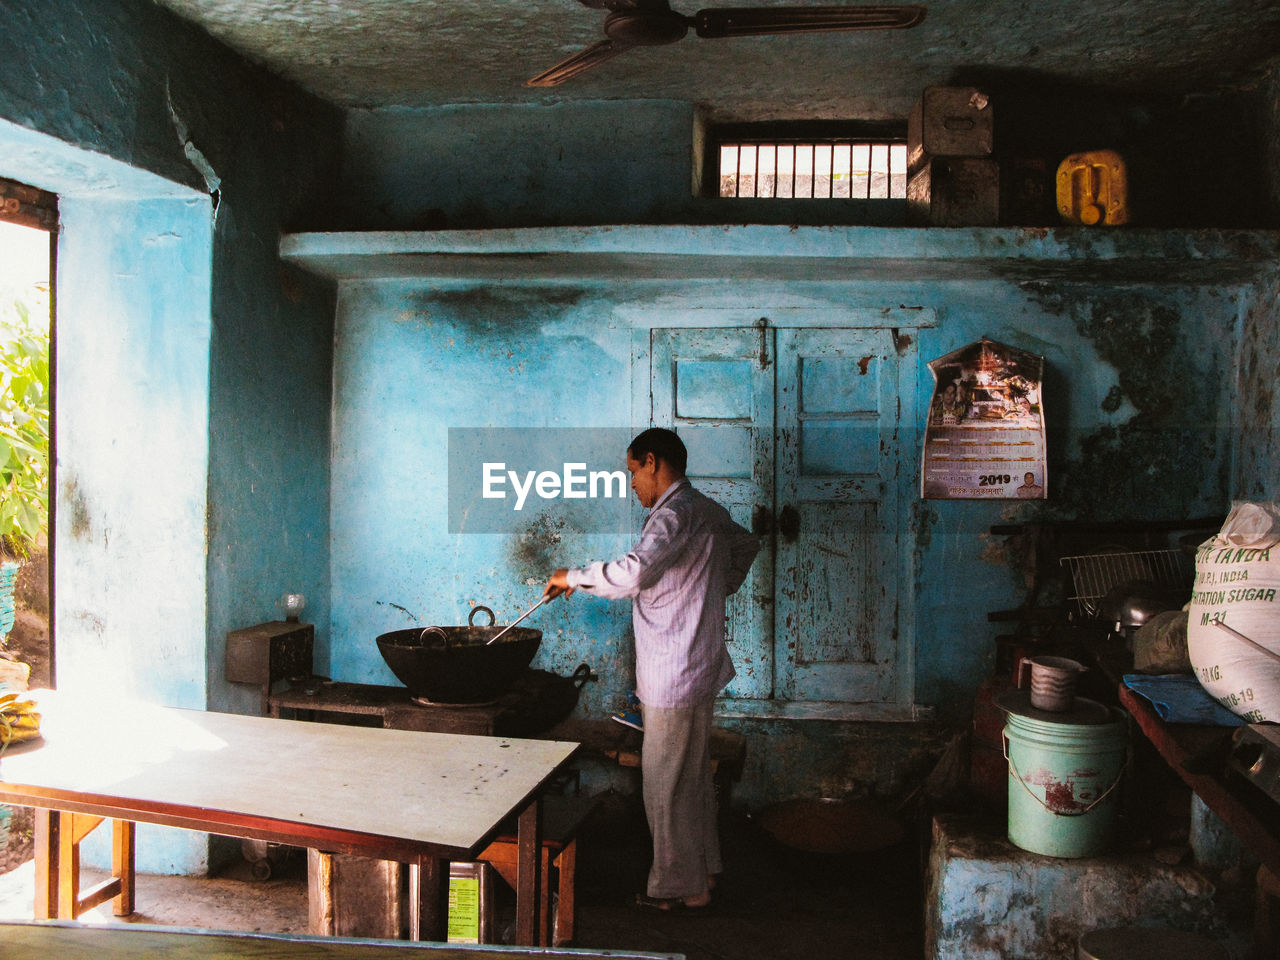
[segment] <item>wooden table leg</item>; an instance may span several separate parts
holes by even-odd
[[[113,844],[112,873],[114,877],[119,879],[121,887],[120,892],[113,900],[113,912],[115,916],[127,916],[133,913],[135,908],[135,847],[136,825],[133,821],[113,820]]]
[[[34,858],[35,862],[35,886],[33,900],[34,918],[72,920],[108,899],[113,899],[114,914],[123,916],[133,912],[135,887],[134,860],[135,824],[128,821],[113,821],[112,876],[81,896],[79,868],[79,850],[81,841],[105,820],[94,816],[36,808],[35,813]]]
[[[521,946],[537,946],[539,937],[540,890],[542,873],[541,862],[541,806],[539,797],[535,797],[518,816],[518,855],[516,901],[516,931],[515,944]]]
[[[58,856],[62,816],[61,811],[35,808],[34,857],[35,865],[34,920],[57,919],[58,891]]]
[[[73,920],[77,917],[76,905],[79,899],[79,842],[82,837],[78,835],[77,814],[63,813],[60,818],[56,859],[57,865],[57,884],[56,915],[58,919]]]
[[[424,855],[419,859],[410,876],[410,901],[409,936],[411,940],[446,941],[448,928],[449,860]]]

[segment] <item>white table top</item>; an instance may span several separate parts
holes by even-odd
[[[52,691],[33,691],[42,711],[42,742],[14,745],[0,757],[0,794],[17,792],[46,801],[33,805],[57,807],[56,800],[77,800],[147,810],[182,808],[184,815],[208,820],[210,833],[242,816],[392,838],[464,851],[476,848],[507,815],[519,810],[574,751],[576,743],[401,731],[166,708],[118,699],[92,700]],[[162,818],[143,815],[135,819],[165,822]]]

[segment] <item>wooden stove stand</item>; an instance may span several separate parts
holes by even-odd
[[[498,718],[507,707],[502,701],[477,705],[420,704],[413,701],[405,687],[327,681],[292,687],[269,695],[267,701],[269,716],[309,719],[308,714],[327,714],[378,717],[384,729],[491,736],[495,735]]]

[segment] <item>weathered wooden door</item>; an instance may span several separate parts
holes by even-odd
[[[747,706],[750,701],[885,703],[901,697],[898,633],[901,552],[899,542],[899,421],[902,399],[913,394],[913,355],[901,356],[891,331],[882,329],[828,329],[719,328],[715,329],[653,329],[650,355],[651,423],[677,428],[690,451],[690,474],[696,486],[726,505],[741,524],[766,532],[764,549],[728,612],[730,648],[739,674],[724,695]]]
[[[652,424],[676,429],[688,448],[690,478],[696,487],[725,506],[737,522],[751,530],[755,512],[771,510],[774,499],[773,426],[774,422],[773,331],[736,328],[711,329],[654,329],[651,334],[651,372]],[[773,555],[767,548],[758,557],[744,586],[731,598],[727,614],[727,636],[737,675],[725,695],[745,699],[769,699],[773,694],[774,672],[772,632],[773,584]]]
[[[776,560],[775,647],[789,651],[780,662],[774,695],[788,701],[887,702],[896,696],[900,566],[898,488],[900,371],[904,366],[890,330],[787,329],[778,331],[776,466]]]

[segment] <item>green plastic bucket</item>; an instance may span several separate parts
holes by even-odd
[[[1116,805],[1116,792],[1127,761],[1127,731],[1124,721],[1113,711],[1107,710],[1101,723],[1060,722],[1035,717],[1009,712],[1004,731],[1005,754],[1008,765],[1008,838],[1014,845],[1031,852],[1063,858],[1087,857],[1102,852],[1110,842]]]

